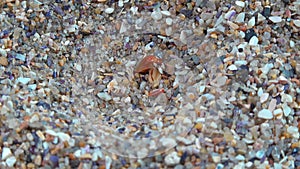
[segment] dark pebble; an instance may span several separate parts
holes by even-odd
[[[245,33],[245,41],[249,42],[250,40],[253,36],[257,36],[257,35],[254,30],[255,29],[252,28],[248,29]]]
[[[56,167],[58,166],[59,158],[58,156],[52,155],[50,157],[50,161],[49,161],[51,165],[51,166]]]
[[[264,7],[264,8],[261,14],[267,18],[271,15],[271,8],[269,7]]]
[[[180,13],[184,14],[187,18],[190,18],[192,16],[193,12],[192,10],[182,9],[181,8]]]
[[[47,103],[43,101],[39,101],[37,104],[37,106],[41,106],[45,109],[49,110],[51,108],[50,104]]]
[[[118,128],[118,132],[121,134],[123,134],[125,130],[125,127],[120,127],[122,128]]]
[[[180,163],[183,164],[185,163],[186,159],[188,156],[188,155],[187,151],[185,151],[180,158]]]

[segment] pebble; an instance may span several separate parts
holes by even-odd
[[[235,4],[238,6],[243,7],[241,8],[245,7],[245,2],[241,1],[235,1]]]
[[[162,19],[162,14],[160,10],[158,9],[154,10],[151,14],[152,19],[153,19],[157,21],[161,19]]]
[[[247,26],[251,28],[254,26],[255,26],[255,17],[253,17],[248,21]]]
[[[260,23],[266,20],[266,16],[265,18],[262,14],[258,13],[258,17],[257,22]]]
[[[181,142],[185,144],[186,145],[192,144],[195,140],[197,138],[193,135],[188,136],[187,138],[185,137],[177,136],[176,139]]]
[[[252,37],[257,36],[257,35],[254,30],[255,29],[252,28],[248,29],[245,33],[245,41],[248,42],[250,41]]]
[[[218,78],[217,79],[217,84],[215,84],[219,87],[224,86],[225,85],[228,78],[227,76],[223,76]]]
[[[236,156],[235,159],[237,159],[239,161],[244,161],[245,159],[246,158],[242,155],[240,154]]]
[[[205,91],[206,86],[200,86],[199,88],[199,92],[202,93]]]
[[[245,12],[241,12],[243,13],[239,13],[236,18],[235,21],[238,23],[244,23],[245,21]]]
[[[0,57],[5,57],[6,58],[7,57],[7,53],[5,49],[0,48]]]
[[[281,97],[281,101],[285,103],[285,102],[288,103],[292,103],[293,101],[293,97],[291,95],[287,94],[286,95],[285,93],[281,95],[282,99]]]
[[[26,58],[26,56],[22,54],[17,53],[15,57],[17,58],[15,59],[18,59],[24,62],[25,62]]]
[[[282,22],[282,18],[279,16],[270,16],[269,19],[274,23],[278,23]]]
[[[110,14],[112,14],[114,12],[114,8],[106,8],[105,11],[105,13]]]
[[[265,6],[262,12],[262,15],[267,18],[271,15],[271,10],[270,6],[266,6],[266,8]]]
[[[220,155],[216,153],[212,153],[212,155],[211,156],[214,163],[219,163],[221,160],[221,156]]]
[[[234,70],[238,70],[237,66],[233,64],[231,65],[226,69],[233,71]]]
[[[162,14],[166,16],[171,16],[171,13],[168,11],[161,11]]]
[[[249,44],[251,46],[257,46],[258,45],[258,41],[259,41],[257,37],[258,36],[254,36],[250,39]]]
[[[60,132],[56,133],[56,136],[63,142],[67,141],[68,142],[69,141],[71,137],[67,134],[65,133]]]
[[[160,141],[164,147],[174,147],[177,143],[174,139],[170,138],[166,138],[164,137],[160,139]]]
[[[236,12],[235,10],[231,10],[227,12],[224,16],[225,19],[230,20],[232,17]]]
[[[1,56],[0,59],[0,65],[5,66],[5,67],[8,66],[8,61],[6,57],[5,56]]]
[[[262,159],[264,157],[265,153],[265,151],[264,150],[260,150],[256,152],[256,156],[258,159]]]
[[[287,129],[287,132],[291,134],[295,139],[299,139],[299,132],[298,127],[293,126],[289,126]]]
[[[300,28],[300,20],[299,19],[297,20],[293,20],[294,25]]]
[[[8,157],[12,156],[12,152],[11,152],[10,148],[4,147],[2,150],[2,157],[1,155],[2,160],[6,160]]]
[[[178,152],[173,152],[169,154],[165,157],[164,161],[167,166],[173,166],[177,164],[179,164],[180,160],[180,158],[177,153]]]
[[[282,107],[285,117],[289,116],[292,110],[291,109],[285,102],[282,106]]]
[[[262,110],[258,112],[258,117],[263,119],[267,119],[268,120],[273,118],[273,115],[271,111],[267,109],[262,109]]]
[[[52,136],[56,136],[57,135],[55,131],[49,129],[45,131],[45,133],[51,135]]]
[[[34,164],[37,164],[35,165],[40,166],[42,162],[42,158],[41,155],[37,155],[35,159],[34,160]]]
[[[111,157],[107,156],[105,156],[105,169],[110,169],[111,167],[112,161]]]
[[[166,18],[166,24],[168,25],[172,25],[173,19],[171,18]]]
[[[273,113],[275,117],[280,118],[281,117],[283,112],[281,108],[277,109],[275,109]]]
[[[230,21],[227,21],[227,24],[234,30],[236,30],[240,27],[238,25]]]
[[[19,82],[23,84],[24,85],[25,85],[29,83],[31,79],[29,78],[19,77],[17,80],[17,82]]]
[[[97,94],[98,97],[103,100],[108,101],[112,100],[112,98],[108,93],[104,92],[101,92]]]
[[[5,162],[7,163],[5,164],[9,167],[13,167],[15,164],[17,160],[15,156],[10,156],[12,157],[8,157]]]
[[[260,102],[263,103],[267,101],[269,97],[269,93],[263,93],[260,97]]]

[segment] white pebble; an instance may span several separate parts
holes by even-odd
[[[271,63],[266,64],[262,69],[261,69],[264,74],[268,74],[268,72],[275,66]]]
[[[118,2],[118,6],[121,7],[125,6],[124,5],[124,4],[123,0],[119,0]]]
[[[251,46],[257,46],[258,44],[258,38],[255,36],[254,36],[250,39],[249,44]]]
[[[12,154],[11,150],[9,148],[5,147],[2,149],[2,160],[4,160],[11,156]]]
[[[243,23],[245,19],[245,13],[243,12],[241,13],[239,13],[236,18],[235,21],[238,23]]]
[[[202,85],[204,86],[200,86],[199,88],[199,92],[202,93],[205,91],[206,86]]]
[[[283,111],[281,110],[283,109],[279,108],[275,110],[274,110],[273,114],[275,114],[273,115],[277,117],[277,118],[281,116],[282,116]]]
[[[287,104],[283,104],[282,107],[285,117],[289,116],[290,112],[291,114],[291,109]]]
[[[8,167],[13,167],[15,164],[17,160],[16,157],[12,156],[6,159],[8,160],[5,161]]]
[[[186,33],[183,29],[183,31],[181,31],[180,37],[180,41],[185,44],[187,44],[187,38],[186,40],[187,36]]]
[[[262,109],[262,110],[258,112],[258,117],[264,119],[272,119],[273,117],[273,115],[271,111],[267,109]]]
[[[252,27],[255,26],[255,17],[252,17],[248,22],[247,26],[248,24],[248,27]]]
[[[238,6],[242,7],[242,9],[245,5],[245,2],[241,1],[237,1],[234,3]]]
[[[173,152],[169,154],[165,157],[165,159],[164,160],[166,164],[166,165],[171,166],[178,164],[180,162],[180,158],[177,154],[177,152]]]
[[[49,129],[44,132],[47,134],[48,134],[52,136],[56,136],[58,134],[54,131]]]
[[[299,139],[299,132],[297,127],[293,126],[289,126],[287,129],[287,132],[291,134],[292,134],[293,137],[297,139]]]
[[[269,96],[269,93],[263,93],[260,98],[260,102],[263,103],[267,101]]]
[[[26,60],[26,56],[22,54],[17,53],[16,56],[16,58],[22,61],[25,61]]]
[[[291,39],[289,44],[291,48],[294,48],[295,46],[295,42],[293,41]]]
[[[276,99],[272,99],[269,104],[268,108],[271,112],[272,111],[276,108],[276,101],[277,103]]]
[[[298,27],[300,27],[300,20],[293,20],[294,25]]]
[[[282,21],[282,18],[279,16],[270,16],[269,19],[274,23],[278,23]]]
[[[2,56],[6,57],[7,55],[7,54],[6,50],[5,50],[1,48],[0,49],[0,56]]]
[[[106,169],[110,169],[111,167],[112,160],[109,156],[105,156],[105,167]]]
[[[105,13],[110,14],[114,12],[114,8],[106,8],[105,11]]]
[[[245,37],[245,33],[243,31],[239,31],[239,34],[240,38],[244,38]]]
[[[171,13],[168,11],[161,11],[162,14],[166,16],[171,16]]]
[[[260,98],[263,93],[263,91],[262,87],[260,87],[257,92],[257,94]]]
[[[236,65],[233,64],[231,65],[226,69],[231,70],[237,70],[238,69]]]
[[[101,92],[97,94],[98,97],[103,100],[108,101],[112,99],[110,95],[108,93],[104,92]]]
[[[175,140],[171,138],[166,138],[164,137],[160,139],[160,141],[164,147],[173,147],[177,144]]]
[[[217,80],[217,86],[219,87],[225,85],[228,78],[227,76],[221,76],[223,77],[219,77]]]
[[[280,101],[289,103],[293,102],[293,97],[291,95],[287,94],[282,94],[282,100]]]
[[[259,23],[267,19],[262,15],[263,14],[258,13],[258,17],[257,22]]]
[[[31,79],[29,78],[19,77],[17,80],[17,82],[19,82],[23,84],[24,85],[28,83]]]
[[[237,66],[246,65],[247,63],[247,61],[243,60],[238,60],[233,63]]]
[[[219,163],[221,160],[220,154],[219,156],[217,153],[213,153],[212,155],[212,159],[214,163]]]
[[[57,134],[57,138],[58,136],[61,141],[62,142],[68,141],[67,142],[69,141],[71,137],[67,134],[62,132],[58,132]]]
[[[168,25],[172,25],[172,21],[173,22],[172,18],[166,18],[166,24]]]
[[[76,63],[75,66],[75,67],[77,71],[81,71],[82,70],[82,66],[80,64]]]
[[[136,15],[138,12],[138,7],[134,6],[133,5],[130,9],[130,11],[134,14],[132,15]]]
[[[244,161],[245,159],[245,157],[244,156],[239,154],[239,155],[236,156],[235,159],[240,161]]]
[[[162,14],[160,10],[158,9],[156,10],[154,10],[151,14],[152,19],[157,20],[155,21],[162,19]]]

